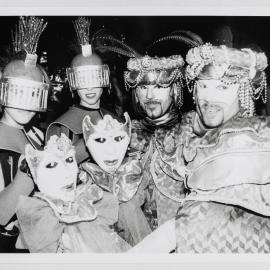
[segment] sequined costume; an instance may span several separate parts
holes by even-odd
[[[36,147],[36,148],[40,148],[42,146],[35,142],[35,139],[30,137],[24,130],[17,129],[2,123],[0,123],[0,134],[1,138],[0,147],[0,153],[1,173],[3,176],[4,183],[0,182],[0,191],[2,191],[11,184],[15,177],[21,180],[21,183],[26,185],[21,187],[21,191],[28,188],[33,189],[33,184],[31,178],[26,174],[20,171],[18,167],[20,158],[24,153],[25,144],[30,143]],[[1,223],[0,227],[1,231],[0,236],[0,252],[15,252],[15,245],[17,237],[20,234],[14,222],[17,219],[15,215],[9,220],[7,220],[8,216],[10,212],[9,208],[13,205],[13,202],[19,200],[15,197],[10,197],[9,200],[5,202],[5,211],[4,208],[1,217]],[[3,223],[2,220],[8,221]]]
[[[270,130],[270,119],[266,117],[256,117],[244,118],[240,113],[217,129],[209,131],[202,137],[196,136],[190,132],[183,152],[185,159],[189,162],[186,171],[188,177],[186,183],[190,193],[178,212],[176,223],[177,245],[177,251],[181,253],[191,252],[196,253],[206,253],[210,252],[219,253],[268,253],[270,249],[269,195],[269,166],[270,144],[269,140]],[[190,113],[186,118],[186,130],[190,130],[197,113]]]
[[[37,193],[31,198],[22,196],[19,201],[17,213],[18,218],[22,235],[23,242],[32,254],[41,252],[46,253],[110,253],[123,252],[129,250],[129,245],[113,231],[113,224],[117,221],[118,213],[118,201],[109,193],[103,193],[98,186],[89,183],[78,186],[76,198],[71,205],[63,204],[63,202],[52,199],[42,194]]]
[[[133,121],[133,126],[131,144],[131,148],[142,153],[143,153],[142,164],[144,164],[142,183],[139,190],[139,193],[144,194],[146,200],[145,213],[150,223],[152,229],[154,229],[169,219],[175,216],[180,203],[185,196],[185,191],[183,181],[180,177],[173,173],[170,174],[166,169],[167,163],[175,162],[175,158],[177,149],[177,139],[181,134],[181,127],[177,117],[160,127],[148,126],[145,121]],[[163,161],[166,155],[166,163]]]

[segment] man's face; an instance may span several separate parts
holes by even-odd
[[[77,90],[78,94],[80,98],[80,104],[86,107],[95,108],[99,108],[100,103],[100,99],[103,91],[103,88],[97,87],[94,87],[90,88],[85,88]]]
[[[149,118],[155,119],[160,117],[167,113],[171,105],[173,100],[172,95],[172,88],[170,87],[165,88],[155,85],[141,85],[136,88],[137,99],[138,98],[140,104]]]
[[[239,101],[238,94],[239,84],[235,84],[227,86],[219,80],[198,80],[196,90],[196,101],[197,111],[203,124],[208,128],[214,128],[219,126],[228,120],[239,112]]]

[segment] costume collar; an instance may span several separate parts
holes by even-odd
[[[23,129],[21,129],[15,128],[4,123],[0,122],[0,138],[1,136],[0,145],[0,149],[13,151],[18,153],[20,154],[24,154],[25,150],[25,146],[30,143],[24,133]]]
[[[82,166],[84,170],[88,173],[96,184],[105,190],[110,192],[117,196],[120,201],[128,201],[133,197],[137,190],[141,182],[142,170],[140,162],[135,155],[131,157],[125,158],[122,164],[114,174],[110,174],[101,169],[98,165],[89,162],[85,162]]]
[[[88,111],[96,111],[101,112],[101,108],[91,108],[84,106],[80,104],[76,104],[73,106],[83,110]]]
[[[74,133],[78,135],[83,133],[82,128],[82,122],[84,118],[86,115],[90,115],[92,122],[96,124],[97,121],[102,118],[104,114],[107,114],[107,112],[101,108],[99,109],[92,109],[79,105],[74,105],[65,113],[49,126],[48,130],[52,124],[53,125],[58,124],[66,127],[72,131]]]
[[[175,124],[179,122],[179,113],[178,113],[174,110],[172,110],[170,111],[164,115],[156,119],[152,119],[148,117],[146,117],[142,120],[142,124],[148,129],[153,131],[154,130],[158,128],[168,128],[168,129],[175,125]]]
[[[33,195],[36,197],[47,202],[53,210],[56,215],[60,221],[68,224],[73,223],[84,221],[89,221],[93,220],[97,217],[98,213],[96,209],[93,205],[93,203],[100,200],[103,196],[103,192],[98,186],[94,185],[86,186],[88,185],[81,185],[76,191],[76,197],[73,202],[65,203],[61,200],[53,199],[43,194],[38,192]]]

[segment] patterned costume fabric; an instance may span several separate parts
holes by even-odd
[[[3,123],[0,123],[0,135],[1,139],[0,144],[0,161],[3,177],[4,183],[0,183],[0,191],[1,191],[14,181],[13,180],[17,173],[27,181],[31,181],[31,178],[26,174],[21,172],[18,168],[19,159],[22,154],[24,154],[25,145],[29,143],[33,145],[37,148],[42,147],[36,143],[23,130],[12,127],[7,125]],[[17,226],[11,226],[17,218],[15,214],[7,224],[0,225],[0,252],[19,252],[15,250],[15,245],[19,232]],[[8,205],[5,206],[8,208]]]
[[[178,252],[269,252],[269,239],[270,227],[269,219],[270,213],[269,209],[270,159],[270,121],[269,117],[256,117],[244,118],[240,112],[220,127],[206,132],[203,136],[199,137],[192,130],[197,113],[191,112],[184,117],[182,127],[185,132],[183,144],[183,155],[188,164],[184,171],[180,168],[175,168],[180,173],[186,174],[186,185],[190,192],[178,212],[176,228]]]
[[[130,146],[132,150],[138,151],[143,154],[141,161],[144,167],[143,172],[143,178],[142,183],[136,196],[140,196],[142,192],[144,193],[146,204],[145,202],[144,211],[153,230],[169,219],[174,217],[185,194],[183,179],[176,174],[172,173],[168,173],[167,166],[170,168],[173,166],[169,163],[174,163],[177,149],[177,145],[178,137],[181,136],[181,129],[179,123],[174,123],[171,125],[161,127],[147,128],[142,121],[138,121],[134,120],[132,124],[132,134]]]
[[[265,217],[234,206],[210,202],[200,202],[188,201],[179,210],[177,217],[176,224],[177,250],[178,253],[270,253],[270,222],[269,217]]]
[[[141,164],[139,160],[140,156],[137,152],[136,155],[129,156],[124,159],[121,165],[113,175],[104,171],[96,164],[88,162],[83,163],[82,166],[83,170],[86,171],[91,180],[105,191],[105,193],[111,193],[118,200],[119,204],[118,221],[115,228],[120,236],[133,246],[138,243],[147,235],[151,232],[146,220],[140,207],[142,199],[138,196],[135,195],[141,183],[143,173]],[[135,200],[132,199],[136,196]]]
[[[108,253],[123,252],[129,249],[129,245],[114,232],[113,225],[117,221],[118,211],[118,203],[110,193],[103,193],[99,187],[88,183],[79,186],[76,198],[71,207],[66,207],[61,203],[46,197],[39,194],[32,198],[21,196],[18,206],[17,213],[23,242],[31,252],[56,252],[60,253],[89,252]]]
[[[137,159],[137,157],[128,157],[130,158],[125,158],[122,164],[113,175],[109,174],[104,171],[97,165],[93,163],[87,162],[83,163],[82,167],[91,177],[92,181],[103,189],[114,194],[118,199],[121,202],[129,201],[135,194],[141,182],[142,172],[141,164]]]

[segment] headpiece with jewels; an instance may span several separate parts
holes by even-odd
[[[49,85],[46,80],[44,72],[37,64],[37,57],[36,52],[39,39],[47,24],[41,19],[37,17],[21,17],[17,28],[13,37],[13,45],[15,53],[22,52],[26,53],[25,60],[12,60],[5,68],[0,83],[0,104],[7,107],[33,111],[46,111],[47,107],[47,102],[49,87]]]
[[[125,111],[124,115],[125,119],[125,123],[122,123],[115,119],[110,115],[105,115],[103,119],[102,119],[96,124],[91,123],[91,118],[87,115],[83,120],[83,125],[84,137],[86,142],[91,134],[97,133],[102,134],[102,133],[106,134],[118,131],[123,131],[127,133],[129,135],[131,131],[131,121],[129,115]]]
[[[215,79],[220,80],[227,85],[238,83],[240,84],[239,93],[238,91],[241,106],[245,111],[245,116],[252,116],[255,112],[254,101],[261,97],[266,104],[267,98],[266,93],[267,89],[266,80],[266,76],[264,71],[268,64],[266,55],[263,52],[259,53],[249,49],[235,49],[224,46],[214,46],[207,42],[206,44],[190,49],[186,57],[186,61],[188,65],[186,69],[186,77],[191,93],[196,85],[196,80],[201,79]]]
[[[66,135],[62,133],[60,137],[56,135],[51,136],[46,145],[43,151],[39,151],[32,148],[31,145],[27,145],[26,148],[26,159],[30,167],[32,175],[33,175],[34,179],[36,178],[36,172],[40,162],[43,158],[46,155],[50,154],[59,158],[61,158],[65,157],[68,153],[73,153],[71,154],[75,155],[75,149],[71,142]],[[32,154],[35,152],[37,154]]]
[[[101,58],[97,55],[92,53],[92,46],[90,42],[90,38],[89,34],[91,21],[83,17],[79,17],[78,19],[74,21],[74,26],[77,36],[78,43],[81,45],[82,54],[77,55],[73,60],[70,68],[67,68],[66,72],[70,87],[73,90],[77,90],[82,88],[97,87],[110,87],[109,77],[110,73],[108,65],[103,64]]]
[[[129,60],[127,64],[128,71],[125,72],[125,82],[129,88],[135,88],[139,85],[155,84],[162,87],[168,87],[173,83],[179,81],[182,87],[183,71],[183,67],[185,62],[181,55],[174,55],[167,57],[151,57],[147,55],[146,56],[134,58]],[[184,31],[176,31],[153,42],[151,46],[158,44],[165,41],[174,40],[179,41],[193,47],[196,46],[202,42],[199,36],[192,32],[182,30]]]
[[[135,90],[138,85],[157,85],[166,88],[173,85],[175,103],[179,109],[182,104],[182,96],[183,80],[184,78],[183,73],[184,60],[181,55],[174,55],[167,57],[154,57],[147,55],[141,55],[129,46],[122,40],[119,40],[112,36],[102,34],[104,35],[98,35],[95,39],[105,40],[108,43],[97,48],[99,49],[111,51],[130,58],[127,63],[127,71],[125,71],[124,76],[125,85],[127,90],[131,88]],[[171,39],[175,39],[191,46],[199,45],[194,38],[193,33],[188,31],[178,31],[179,33],[164,37],[156,41],[154,44]]]

